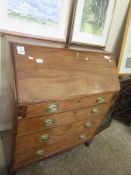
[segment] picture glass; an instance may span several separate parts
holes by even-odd
[[[85,33],[95,35],[102,36],[105,24],[105,20],[106,18],[107,12],[109,1],[110,0],[102,0],[104,1],[98,0],[85,0],[84,5],[83,12],[82,16],[81,25],[80,31],[83,33]]]
[[[0,29],[29,34],[33,35],[37,35],[45,37],[52,38],[60,40],[65,40],[66,38],[67,27],[69,14],[70,6],[70,0],[19,0],[3,0],[5,1],[0,1],[0,6],[2,10],[0,12],[0,18],[1,22],[0,25]]]
[[[126,63],[126,68],[131,68],[131,58],[127,58]]]
[[[120,56],[119,61],[118,70],[119,68],[119,74],[131,74],[131,16],[128,21],[129,21],[129,24],[127,28],[128,29],[126,34],[125,32],[124,40],[123,38],[123,43]],[[130,10],[131,12],[131,9]]]
[[[62,4],[62,0],[34,0],[36,1],[28,0],[10,0],[8,4],[8,14],[15,17],[22,18],[26,20],[35,22],[50,26],[58,27],[60,19],[60,9]]]
[[[73,29],[72,42],[84,43],[94,45],[106,46],[105,45],[109,29],[113,11],[115,3],[115,0],[78,0],[75,17],[74,25]]]

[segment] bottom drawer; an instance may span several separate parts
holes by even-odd
[[[97,128],[93,128],[89,130],[82,130],[84,131],[78,134],[70,135],[69,138],[65,138],[65,140],[57,143],[45,146],[44,145],[32,147],[33,148],[27,149],[25,150],[15,154],[15,158],[14,163],[15,167],[19,166],[19,165],[34,161],[34,160],[38,160],[52,155],[65,150],[81,143],[83,143],[88,140],[91,140]]]

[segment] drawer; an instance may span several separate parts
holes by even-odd
[[[56,113],[64,111],[72,110],[80,108],[82,108],[90,106],[97,105],[109,102],[111,102],[114,96],[114,93],[105,93],[107,94],[102,94],[91,96],[84,97],[71,99],[65,100],[56,101],[52,102],[38,104],[28,105],[27,106],[25,114],[25,117],[33,117],[43,115],[49,115],[53,113]]]
[[[64,141],[65,139],[70,137],[70,135],[74,135],[81,132],[85,129],[89,134],[91,132],[89,131],[97,127],[101,120],[101,119],[105,117],[102,114],[101,116],[97,116],[97,117],[96,121],[91,119],[87,120],[89,119],[82,121],[84,120],[74,123],[72,123],[58,127],[53,128],[42,131],[32,134],[30,134],[22,136],[17,136],[16,141],[16,152],[17,152],[24,149],[31,148],[32,146],[39,145],[39,146],[43,145],[47,146],[55,143],[60,141]]]
[[[46,145],[42,144],[38,146],[35,146],[29,149],[24,150],[15,154],[15,156],[14,163],[16,167],[21,164],[23,164],[34,161],[35,160],[39,160],[48,156],[50,156],[57,153],[73,147],[79,144],[86,142],[87,140],[91,140],[96,130],[96,128],[93,128],[88,131],[84,130],[78,133],[72,134],[74,135],[69,135],[68,137],[61,141],[54,144]]]
[[[108,104],[104,104],[96,106],[80,109],[67,112],[63,112],[55,114],[35,118],[25,119],[18,119],[17,126],[17,135],[22,135],[35,132],[42,130],[46,130],[46,129],[63,125],[70,123],[75,122],[82,120],[87,120],[91,116],[95,119],[97,120],[97,115],[104,114],[107,112],[111,105],[111,103],[106,103]]]

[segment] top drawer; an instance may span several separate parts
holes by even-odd
[[[51,102],[43,103],[39,104],[27,105],[25,112],[24,117],[32,117],[44,115],[49,115],[53,113],[56,113],[64,111],[72,110],[80,108],[82,108],[95,105],[107,103],[112,101],[114,96],[114,93],[106,93],[106,94],[90,96],[77,98],[72,99],[60,100]]]

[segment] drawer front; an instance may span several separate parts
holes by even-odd
[[[97,119],[96,115],[104,114],[107,112],[111,105],[111,103],[107,103],[107,104],[100,105],[86,108],[81,109],[72,111],[55,114],[49,116],[45,116],[29,119],[19,119],[17,125],[17,135],[22,135],[35,132],[42,130],[46,130],[46,129],[63,125],[70,123],[75,122],[82,120],[86,120],[90,118],[91,115],[94,119]]]
[[[28,105],[27,108],[25,116],[28,117],[33,117],[43,115],[49,115],[53,113],[56,113],[64,111],[78,109],[78,108],[82,108],[90,106],[97,105],[105,103],[112,101],[113,97],[114,97],[114,93],[106,93],[108,94],[97,95],[85,97],[78,98],[66,100],[57,101],[45,103],[40,104]]]
[[[54,144],[60,141],[64,141],[65,139],[70,137],[70,135],[74,135],[78,133],[81,133],[84,129],[89,133],[91,132],[89,131],[97,127],[98,127],[100,122],[104,117],[102,114],[101,116],[97,116],[96,120],[92,119],[94,118],[92,116],[91,119],[84,120],[74,123],[72,123],[58,127],[53,128],[42,131],[32,134],[30,134],[22,136],[17,136],[16,141],[16,152],[18,152],[24,149],[27,149],[32,147],[33,146],[37,145],[41,146],[43,145],[47,146],[53,144]]]
[[[54,154],[65,150],[74,146],[92,139],[94,132],[95,134],[96,128],[93,128],[88,131],[84,130],[78,133],[76,133],[73,135],[69,135],[68,137],[61,141],[54,144],[53,143],[49,145],[43,145],[35,146],[29,149],[27,149],[15,154],[15,158],[14,163],[16,167],[21,164],[27,163],[28,162],[32,162],[32,161],[41,159]]]

